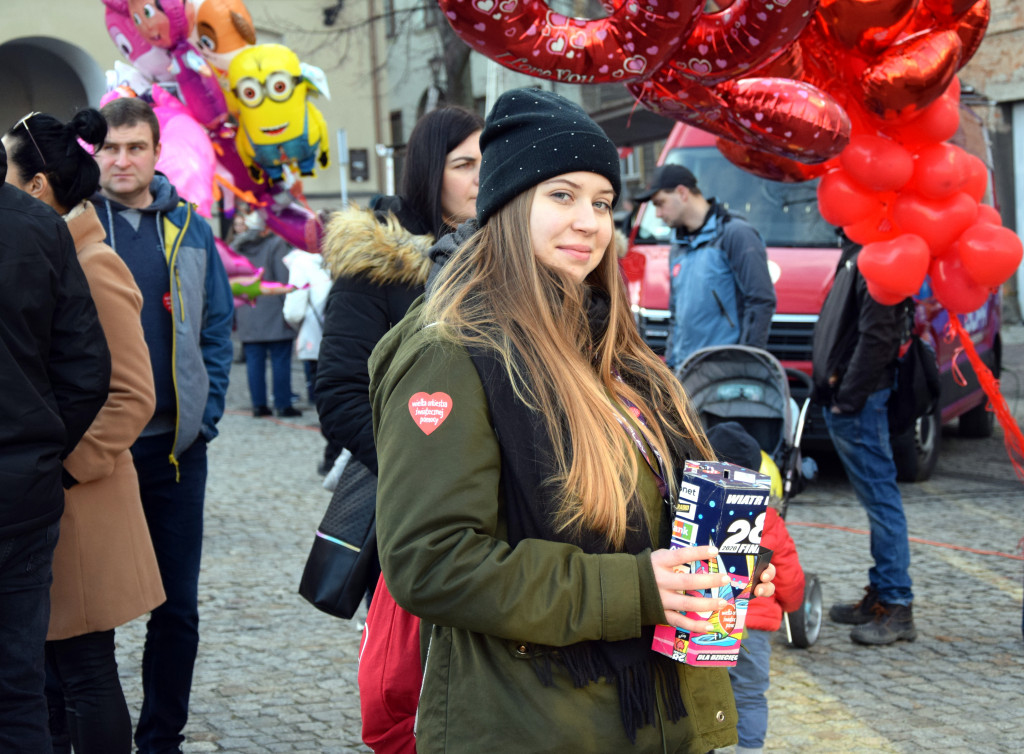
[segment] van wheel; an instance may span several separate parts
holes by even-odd
[[[965,438],[986,438],[992,436],[994,429],[995,415],[993,411],[987,410],[988,401],[987,397],[982,403],[959,417],[958,426],[958,435]]]
[[[941,442],[941,406],[937,403],[932,412],[917,419],[912,427],[900,435],[890,438],[898,480],[902,481],[919,482],[927,480],[931,475],[937,461]]]
[[[982,403],[960,416],[958,422],[958,435],[965,438],[987,438],[993,435],[995,420],[995,413],[986,409],[989,403],[988,396],[984,396]],[[998,379],[999,375],[998,363],[992,374]]]

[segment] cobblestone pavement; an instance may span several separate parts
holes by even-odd
[[[767,750],[783,752],[1018,752],[1024,749],[1024,643],[1021,636],[1022,564],[1018,542],[1024,533],[1024,490],[1006,457],[1000,429],[988,440],[961,440],[953,427],[946,427],[939,467],[928,483],[901,485],[910,531],[918,641],[880,648],[861,647],[850,642],[847,628],[825,620],[818,641],[809,649],[788,648],[783,631],[775,636]],[[250,416],[244,368],[236,364],[220,436],[211,446],[201,593],[201,638],[185,752],[362,752],[356,679],[357,625],[321,614],[296,595],[297,585],[314,529],[329,498],[315,471],[323,446],[311,408],[298,420],[255,419]],[[866,519],[839,467],[822,459],[822,477],[792,502],[786,517],[805,569],[821,579],[825,604],[859,598],[870,562]],[[1024,424],[1024,326],[1006,327],[1003,390],[1019,423]],[[117,631],[121,671],[134,720],[141,697],[138,677],[144,622],[140,619]],[[293,382],[298,393],[303,380],[297,367]]]

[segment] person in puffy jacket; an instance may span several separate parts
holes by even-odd
[[[444,257],[430,253],[436,241],[451,238],[457,226],[475,215],[480,163],[479,135],[484,123],[478,115],[460,108],[446,107],[431,111],[418,121],[408,141],[400,194],[376,199],[369,211],[352,207],[331,215],[322,245],[323,264],[334,280],[327,298],[315,385],[316,402],[322,429],[330,451],[350,450],[352,458],[376,473],[378,466],[372,426],[367,362],[378,341],[403,318],[410,304],[423,292],[432,266],[441,264]],[[395,703],[377,675],[380,668],[361,664],[359,680],[364,742],[378,752],[415,751],[412,730],[416,707],[414,698]],[[369,575],[367,599],[371,600],[381,571],[377,562]]]
[[[805,578],[794,543],[779,513],[769,506],[765,514],[761,545],[772,551],[771,562],[776,566],[775,593],[766,599],[750,600],[745,625],[747,630],[737,664],[729,672],[738,713],[738,743],[735,754],[753,754],[762,752],[768,725],[768,704],[766,695],[770,682],[771,643],[773,635],[781,626],[783,613],[796,611],[802,604],[805,587]],[[737,422],[723,422],[708,430],[708,439],[719,459],[761,471],[764,456],[755,439]]]
[[[637,334],[612,246],[614,204],[621,187],[617,148],[579,106],[552,92],[517,88],[498,97],[481,136],[482,159],[477,207],[478,231],[461,244],[402,321],[381,340],[370,359],[371,400],[378,458],[377,534],[385,580],[397,604],[419,617],[424,669],[415,729],[417,753],[501,751],[615,751],[703,753],[735,742],[735,711],[726,669],[689,667],[651,650],[656,623],[692,629],[709,625],[679,612],[720,608],[724,600],[689,596],[685,591],[722,586],[728,575],[679,572],[680,565],[710,557],[711,547],[667,549],[677,476],[685,457],[710,458],[711,451],[678,381]],[[756,595],[772,594],[770,582],[754,586]]]

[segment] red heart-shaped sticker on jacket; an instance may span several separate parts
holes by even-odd
[[[408,406],[410,414],[416,425],[424,434],[429,435],[439,427],[447,418],[451,412],[453,404],[450,396],[442,391],[431,394],[419,391],[410,398]]]

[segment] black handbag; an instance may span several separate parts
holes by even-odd
[[[371,578],[376,579],[376,569],[372,566],[378,557],[375,530],[375,505],[377,478],[366,466],[355,459],[350,458],[340,477],[325,514],[319,526],[300,581],[299,594],[317,608],[333,616],[348,619],[352,618],[367,590]]]

